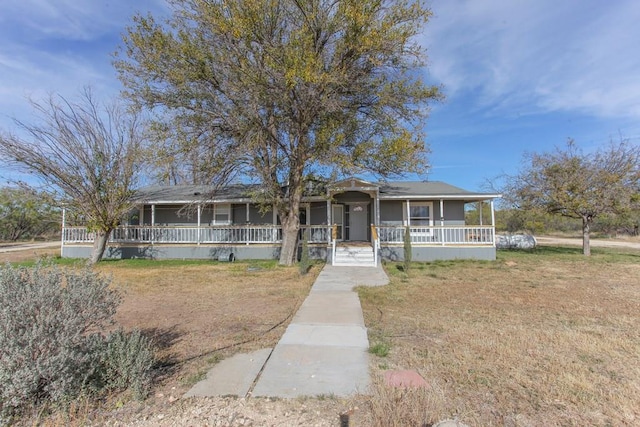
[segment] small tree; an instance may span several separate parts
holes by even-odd
[[[51,96],[46,103],[31,102],[41,121],[30,124],[15,119],[15,123],[23,132],[24,136],[9,134],[0,135],[0,153],[6,162],[24,170],[43,181],[54,192],[61,192],[64,204],[87,219],[88,225],[96,234],[90,262],[95,263],[101,259],[110,233],[131,207],[131,198],[141,164],[140,148],[143,142],[143,133],[138,115],[115,103],[100,108],[89,89],[85,89],[79,102],[72,102],[60,97]]]
[[[411,266],[412,258],[412,253],[411,234],[410,227],[406,225],[404,236],[404,262],[403,269],[406,274],[408,274]]]
[[[506,177],[505,199],[518,208],[525,210],[536,210],[582,220],[583,250],[584,255],[590,255],[590,232],[593,221],[602,214],[621,215],[640,208],[640,147],[623,140],[618,144],[611,143],[606,147],[586,155],[580,151],[573,140],[569,140],[565,149],[556,148],[555,152],[539,154],[534,153],[525,155],[525,165],[518,175]]]

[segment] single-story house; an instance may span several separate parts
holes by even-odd
[[[303,198],[300,212],[301,236],[306,235],[312,257],[319,258],[339,264],[376,264],[378,259],[403,260],[406,227],[409,227],[413,260],[420,261],[455,259],[471,259],[494,260],[496,255],[493,201],[499,194],[470,192],[442,182],[426,181],[372,183],[356,178],[350,178],[321,187],[308,189]],[[277,210],[255,203],[256,186],[237,184],[213,191],[210,187],[189,185],[177,186],[152,186],[141,189],[135,199],[137,206],[126,222],[113,231],[105,254],[107,258],[145,257],[163,259],[273,259],[279,256],[282,233]],[[85,228],[63,223],[62,257],[89,257],[94,236]],[[492,218],[480,219],[478,224],[465,224],[465,205],[490,203]]]

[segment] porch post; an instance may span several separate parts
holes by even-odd
[[[201,204],[198,204],[197,207],[197,245],[200,245],[201,237],[201,212],[202,208]]]
[[[139,217],[139,225],[140,227],[144,226],[144,205],[143,203],[139,209],[140,214]]]
[[[483,202],[481,201],[478,202],[479,206],[479,220],[481,227],[483,224]]]
[[[327,207],[327,240],[330,245],[331,242],[332,228],[332,215],[331,198],[329,194],[328,193],[327,203],[326,201]]]
[[[441,227],[444,227],[444,203],[443,199],[440,199],[440,223]]]
[[[406,226],[410,226],[411,225],[410,220],[410,201],[408,198],[406,201],[406,212],[407,222]]]
[[[272,242],[276,242],[278,239],[278,232],[276,227],[277,225],[277,212],[276,205],[272,203],[272,226],[273,224],[272,233]]]
[[[494,247],[495,245],[496,240],[495,237],[495,218],[494,207],[494,203],[493,198],[490,202],[491,214],[491,222],[493,229],[492,237],[493,243]]]
[[[378,189],[375,193],[375,202],[374,200],[375,206],[375,214],[374,225],[379,226],[380,224],[380,204],[379,195],[379,191]]]
[[[155,225],[155,204],[152,204],[151,207],[151,229],[152,227],[151,234],[151,244],[153,245],[155,238],[155,232],[153,229]]]
[[[245,217],[246,223],[249,223],[250,221],[250,214],[249,210],[250,208],[250,204],[248,201],[246,204],[246,213]]]
[[[66,215],[66,208],[64,207],[63,206],[62,211],[61,236],[61,257],[62,255],[64,245],[65,237]]]

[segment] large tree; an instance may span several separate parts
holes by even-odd
[[[4,161],[21,169],[43,182],[50,191],[60,196],[62,203],[84,219],[91,230],[95,232],[94,248],[90,259],[93,264],[101,260],[110,233],[131,207],[131,199],[141,167],[140,149],[144,141],[144,132],[138,115],[117,102],[100,106],[89,89],[85,89],[78,101],[70,101],[59,96],[51,96],[44,103],[32,102],[38,119],[32,123],[14,120],[21,134],[0,134],[0,155]]]
[[[503,192],[506,200],[511,202],[517,208],[525,210],[536,210],[582,220],[583,250],[584,255],[590,255],[590,232],[592,224],[597,217],[604,215],[624,215],[634,210],[640,209],[640,147],[629,142],[612,143],[593,152],[583,153],[577,146],[573,140],[569,140],[565,149],[557,148],[551,153],[526,153],[523,167],[517,175],[507,176],[505,188]]]
[[[166,22],[159,23],[151,16],[136,16],[124,39],[124,46],[116,58],[115,65],[131,99],[162,114],[161,118],[180,131],[187,143],[205,147],[207,160],[216,175],[231,176],[228,167],[261,183],[260,200],[276,207],[283,227],[283,241],[279,263],[288,265],[294,262],[299,224],[298,213],[306,175],[326,176],[370,172],[382,177],[410,172],[425,172],[427,165],[422,129],[428,113],[426,102],[440,98],[439,89],[423,83],[424,52],[415,39],[431,14],[418,0],[172,0],[173,14]]]

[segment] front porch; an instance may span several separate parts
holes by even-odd
[[[112,232],[105,258],[128,258],[133,257],[168,258],[218,259],[233,253],[235,258],[274,258],[278,256],[282,237],[282,228],[278,226],[235,225],[231,226],[202,226],[198,227],[176,226],[120,226]],[[457,258],[495,259],[494,226],[412,226],[410,230],[414,261]],[[402,260],[405,226],[374,226],[378,239],[378,254],[381,259]],[[62,257],[86,257],[90,253],[95,235],[85,227],[64,227],[62,234]],[[331,261],[332,236],[335,226],[301,226],[300,237],[306,232],[312,257]],[[376,242],[371,241],[367,243],[372,248]],[[336,239],[344,245],[351,243]]]
[[[458,258],[495,259],[495,237],[493,203],[494,194],[472,193],[441,182],[399,182],[378,184],[350,178],[319,189],[311,189],[303,197],[299,213],[300,226],[299,241],[306,235],[312,258],[334,261],[336,244],[349,245],[367,244],[376,259],[402,260],[405,229],[409,228],[414,260],[421,261]],[[279,213],[275,206],[257,205],[251,198],[252,187],[242,186],[213,191],[201,186],[177,186],[173,187],[151,187],[138,192],[135,210],[110,235],[106,257],[136,257],[218,259],[233,255],[237,258],[278,258],[283,236]],[[87,228],[65,223],[63,214],[62,257],[88,257],[95,237]],[[471,203],[479,205],[479,225],[466,225],[465,206]],[[485,225],[482,215],[482,205],[488,202],[490,207],[490,225]]]

